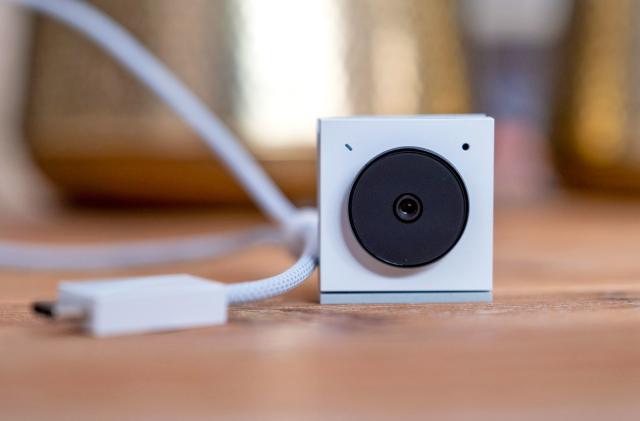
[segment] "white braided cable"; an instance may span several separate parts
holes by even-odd
[[[229,304],[235,304],[261,300],[280,295],[298,286],[305,280],[311,276],[317,265],[317,220],[304,227],[302,233],[305,245],[302,253],[298,260],[291,268],[284,272],[275,276],[261,280],[244,282],[227,286],[227,299]]]
[[[310,254],[303,254],[294,265],[286,271],[275,276],[258,281],[246,282],[231,285],[227,287],[227,298],[229,304],[236,304],[262,300],[283,294],[299,285],[308,278],[309,278],[315,269],[317,264],[316,258]]]
[[[310,276],[317,265],[317,219],[311,211],[299,212],[217,117],[209,111],[203,103],[155,57],[122,27],[91,5],[77,0],[3,0],[33,8],[74,28],[92,40],[129,70],[178,114],[188,125],[194,129],[266,214],[279,223],[293,249],[305,244],[301,256],[291,268],[281,274],[262,280],[236,284],[228,287],[228,303],[236,303],[259,300],[281,294],[298,285]],[[233,244],[227,244],[220,250],[218,239],[208,238],[186,239],[181,242],[134,244],[123,246],[66,247],[62,246],[34,246],[5,241],[0,243],[0,265],[34,268],[75,267],[80,268],[147,263],[171,260],[177,258],[207,255],[203,248],[207,246],[220,252],[233,249]],[[237,241],[236,246],[244,245],[245,241]],[[184,251],[175,250],[182,245]]]

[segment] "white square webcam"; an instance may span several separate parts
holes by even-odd
[[[424,116],[355,117],[321,119],[318,126],[320,245],[320,301],[327,304],[355,303],[490,301],[492,296],[494,120],[484,115],[434,115]]]

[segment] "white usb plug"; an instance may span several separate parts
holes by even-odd
[[[81,324],[88,333],[98,337],[155,332],[223,324],[227,319],[227,301],[225,284],[183,274],[168,275],[79,282],[63,282],[58,287],[58,299],[54,302],[36,302],[33,307],[35,312],[57,320],[72,320]]]

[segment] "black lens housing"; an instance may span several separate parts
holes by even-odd
[[[462,179],[453,166],[436,154],[418,148],[403,148],[387,152],[373,159],[359,173],[352,186],[348,203],[348,211],[351,228],[358,242],[371,256],[384,263],[398,267],[415,267],[430,264],[445,256],[461,238],[467,223],[469,208],[468,195]]]

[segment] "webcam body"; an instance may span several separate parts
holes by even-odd
[[[321,119],[318,125],[320,245],[320,301],[327,304],[360,303],[487,301],[492,300],[494,120],[484,115],[434,115],[426,116],[355,117]]]

